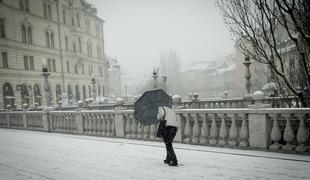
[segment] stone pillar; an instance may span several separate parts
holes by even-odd
[[[182,130],[184,126],[185,128],[185,124],[183,120],[182,122],[182,118],[181,114],[176,114],[176,119],[178,124],[178,128],[177,133],[174,139],[174,141],[179,142],[183,142],[183,137],[184,133],[182,133]],[[181,97],[179,95],[176,95],[172,96],[173,105],[172,109],[175,110],[184,108],[184,106],[181,106]]]
[[[6,116],[7,124],[7,128],[10,128],[11,124],[10,126],[10,117],[11,105],[7,105],[7,108],[6,113],[7,111]]]
[[[116,104],[117,105],[115,109],[115,121],[116,133],[116,137],[121,137],[121,138],[125,137],[125,133],[124,124],[123,114],[119,111],[121,110],[125,110],[124,105],[123,107],[124,103],[124,100],[122,98],[118,98]],[[128,117],[130,117],[129,115]]]
[[[24,106],[22,113],[23,111],[22,116],[23,124],[25,129],[28,129],[27,116],[26,117],[27,110]]]
[[[269,146],[270,140],[270,136],[271,128],[270,121],[266,116],[266,114],[260,114],[257,113],[253,114],[249,114],[248,116],[249,130],[249,145],[250,147],[261,148],[268,148]],[[249,105],[248,107],[252,109],[268,108],[272,107],[268,104],[264,104],[260,101],[258,101],[253,105]],[[256,91],[253,95],[254,100],[255,99],[260,99],[264,98],[264,94],[260,91]]]
[[[49,113],[51,109],[49,108],[44,108],[43,111],[42,119],[43,125],[43,131],[50,132],[50,120]]]
[[[82,135],[84,134],[84,125],[82,116],[81,111],[82,111],[83,101],[82,103],[78,103],[78,107],[79,106],[76,111],[77,111],[76,118],[75,116],[76,124],[77,134]]]

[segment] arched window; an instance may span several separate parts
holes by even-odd
[[[75,73],[78,74],[79,73],[78,70],[78,64],[75,64],[74,69]]]
[[[76,101],[79,101],[80,99],[80,94],[79,85],[75,85],[75,93]]]
[[[63,23],[66,24],[66,11],[64,10],[62,11],[63,19]]]
[[[34,84],[34,90],[33,88],[34,94],[34,99],[35,103],[37,103],[40,107],[41,105],[41,101],[42,97],[39,86],[37,83],[35,86]]]
[[[25,44],[27,41],[27,36],[26,29],[25,25],[23,25],[21,26],[22,36],[22,40]]]
[[[50,43],[51,43],[50,47],[52,48],[56,47],[54,45],[54,32],[51,32],[50,35]]]
[[[76,14],[77,24],[79,28],[80,26],[80,17],[78,13]]]
[[[48,31],[45,32],[46,40],[46,47],[50,48],[50,44],[49,33]]]
[[[46,6],[48,7],[48,17],[51,21],[52,17],[52,12],[51,5]]]
[[[3,86],[3,96],[4,108],[7,108],[7,105],[11,105],[12,108],[14,104],[14,94],[13,89],[10,83],[5,83]]]
[[[32,44],[32,30],[31,26],[28,26],[27,30],[28,38],[28,43]]]
[[[48,17],[47,12],[47,7],[46,3],[43,3],[43,9],[44,17],[47,18]]]
[[[30,100],[28,88],[26,85],[27,84],[22,84],[21,87],[21,96],[22,100],[21,105],[25,104],[25,102],[28,106],[29,104],[29,100]]]
[[[92,44],[89,40],[87,43],[87,55],[91,57],[92,55]]]
[[[71,86],[69,83],[67,86],[68,96],[69,100],[72,100],[73,96]]]
[[[61,88],[59,84],[57,84],[56,87],[56,103],[58,103],[61,99]]]
[[[78,39],[79,48],[79,52],[82,53],[82,44],[80,36]]]
[[[102,86],[102,96],[105,96],[105,88],[106,87]]]
[[[102,95],[101,94],[101,87],[102,86],[98,85],[98,96]]]
[[[5,29],[5,23],[3,18],[0,18],[0,38],[6,38]]]
[[[86,88],[84,84],[83,86],[83,98],[85,101],[86,97]]]

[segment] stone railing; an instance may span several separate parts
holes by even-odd
[[[300,152],[310,152],[310,147],[309,130],[310,122],[309,118],[310,108],[258,108],[258,106],[254,106],[250,108],[228,109],[175,109],[179,126],[175,141],[182,143],[240,148],[253,148],[268,149],[277,151]],[[133,110],[127,110],[123,108],[117,108],[114,110],[84,110],[78,109],[74,111],[16,111],[0,112],[0,127],[6,128],[36,130],[42,131],[73,134],[81,134],[95,136],[115,137],[124,138],[150,140],[161,140],[156,138],[157,124],[145,126],[134,119]]]

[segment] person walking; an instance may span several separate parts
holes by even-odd
[[[164,163],[168,164],[170,166],[178,166],[178,163],[176,155],[174,151],[172,143],[174,138],[176,135],[178,128],[178,124],[176,118],[175,112],[170,108],[166,106],[160,106],[162,107],[158,107],[158,111],[157,118],[159,120],[166,120],[166,125],[162,134],[163,139],[166,147],[166,158],[164,161]]]

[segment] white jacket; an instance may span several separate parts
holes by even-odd
[[[174,111],[170,108],[165,106],[161,107],[159,107],[158,110],[157,118],[158,120],[162,118],[164,116],[164,112],[163,108],[165,108],[165,114],[166,112],[165,119],[167,121],[166,126],[171,126],[178,127],[178,124],[176,119],[176,115]]]

